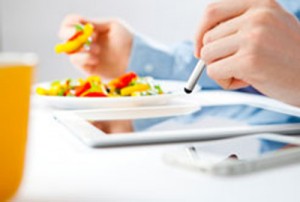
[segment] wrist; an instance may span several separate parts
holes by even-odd
[[[130,33],[129,32],[128,40],[125,42],[124,47],[127,47],[123,50],[125,50],[123,54],[124,56],[121,62],[121,66],[123,67],[124,71],[125,72],[129,65],[130,61],[130,59],[133,47],[134,39],[134,34]]]

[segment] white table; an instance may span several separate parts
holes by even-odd
[[[166,151],[178,148],[180,144],[172,144],[126,147],[98,149],[91,149],[84,145],[65,129],[54,121],[49,111],[33,107],[31,118],[26,167],[23,183],[15,201],[26,201],[30,202],[43,201],[148,201],[232,201],[269,201],[273,202],[280,201],[300,201],[300,164],[237,177],[216,177],[169,166],[163,162],[161,156]]]

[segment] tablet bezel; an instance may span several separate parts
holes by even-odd
[[[249,125],[245,126],[236,126],[228,128],[219,128],[211,129],[213,128],[203,129],[204,128],[196,129],[182,130],[178,131],[174,130],[164,131],[148,131],[127,133],[108,135],[92,125],[87,120],[87,113],[97,112],[97,110],[90,111],[72,111],[56,112],[54,116],[56,120],[67,128],[83,142],[90,147],[102,147],[119,146],[143,144],[163,143],[172,142],[195,141],[224,138],[260,133],[270,133],[293,134],[300,134],[300,123],[288,124],[257,125],[253,126]],[[116,120],[116,118],[107,118],[107,113],[110,113],[110,117],[114,117],[124,109],[115,109],[111,111],[109,110],[101,116],[98,116],[99,120]],[[134,118],[133,116],[128,118]]]

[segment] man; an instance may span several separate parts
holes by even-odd
[[[294,16],[286,11],[274,0],[245,0],[241,1],[229,0],[223,0],[208,6],[203,16],[196,39],[196,46],[195,50],[192,42],[184,42],[171,47],[161,45],[132,32],[124,23],[118,20],[99,21],[87,19],[76,15],[68,16],[64,19],[59,34],[62,39],[67,39],[74,33],[73,24],[91,22],[95,29],[90,50],[70,55],[71,62],[76,66],[91,74],[97,74],[109,78],[119,76],[128,70],[136,72],[140,75],[149,75],[161,79],[175,79],[186,80],[197,62],[197,57],[201,57],[207,63],[207,72],[201,78],[199,83],[204,90],[219,89],[221,85],[225,89],[238,89],[245,92],[254,93],[261,93],[294,105],[300,106],[300,94],[298,90],[300,85],[300,66],[300,25]],[[246,108],[232,108],[228,110],[221,110],[215,107],[210,113],[218,112],[224,116],[244,116],[246,112],[248,118],[265,119],[270,122],[276,122],[277,118],[269,116],[264,110],[253,110],[249,112]],[[293,13],[299,15],[300,3],[293,1],[282,1],[281,5]],[[289,123],[289,118],[285,115],[284,120]]]

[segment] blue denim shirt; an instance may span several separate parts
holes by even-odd
[[[157,79],[178,80],[186,81],[190,75],[198,60],[193,56],[194,44],[190,41],[184,41],[172,46],[167,46],[156,42],[137,34],[134,37],[129,66],[129,70],[137,72],[139,75],[143,76],[150,75]],[[246,107],[236,106],[238,107],[213,107],[208,110],[201,110],[193,119],[203,116],[205,114],[211,114],[216,116],[221,115],[224,117],[228,117],[245,120],[247,119],[254,123],[256,122],[261,123],[290,122],[295,119],[285,115],[280,115],[274,116],[274,114],[264,110]],[[287,10],[300,19],[300,1],[286,0],[280,0],[279,3]],[[219,85],[207,76],[206,72],[203,73],[199,81],[199,84],[203,90],[219,90],[221,89]],[[250,93],[260,93],[250,86],[246,88],[238,90],[240,91]],[[140,123],[143,128],[152,123]]]

